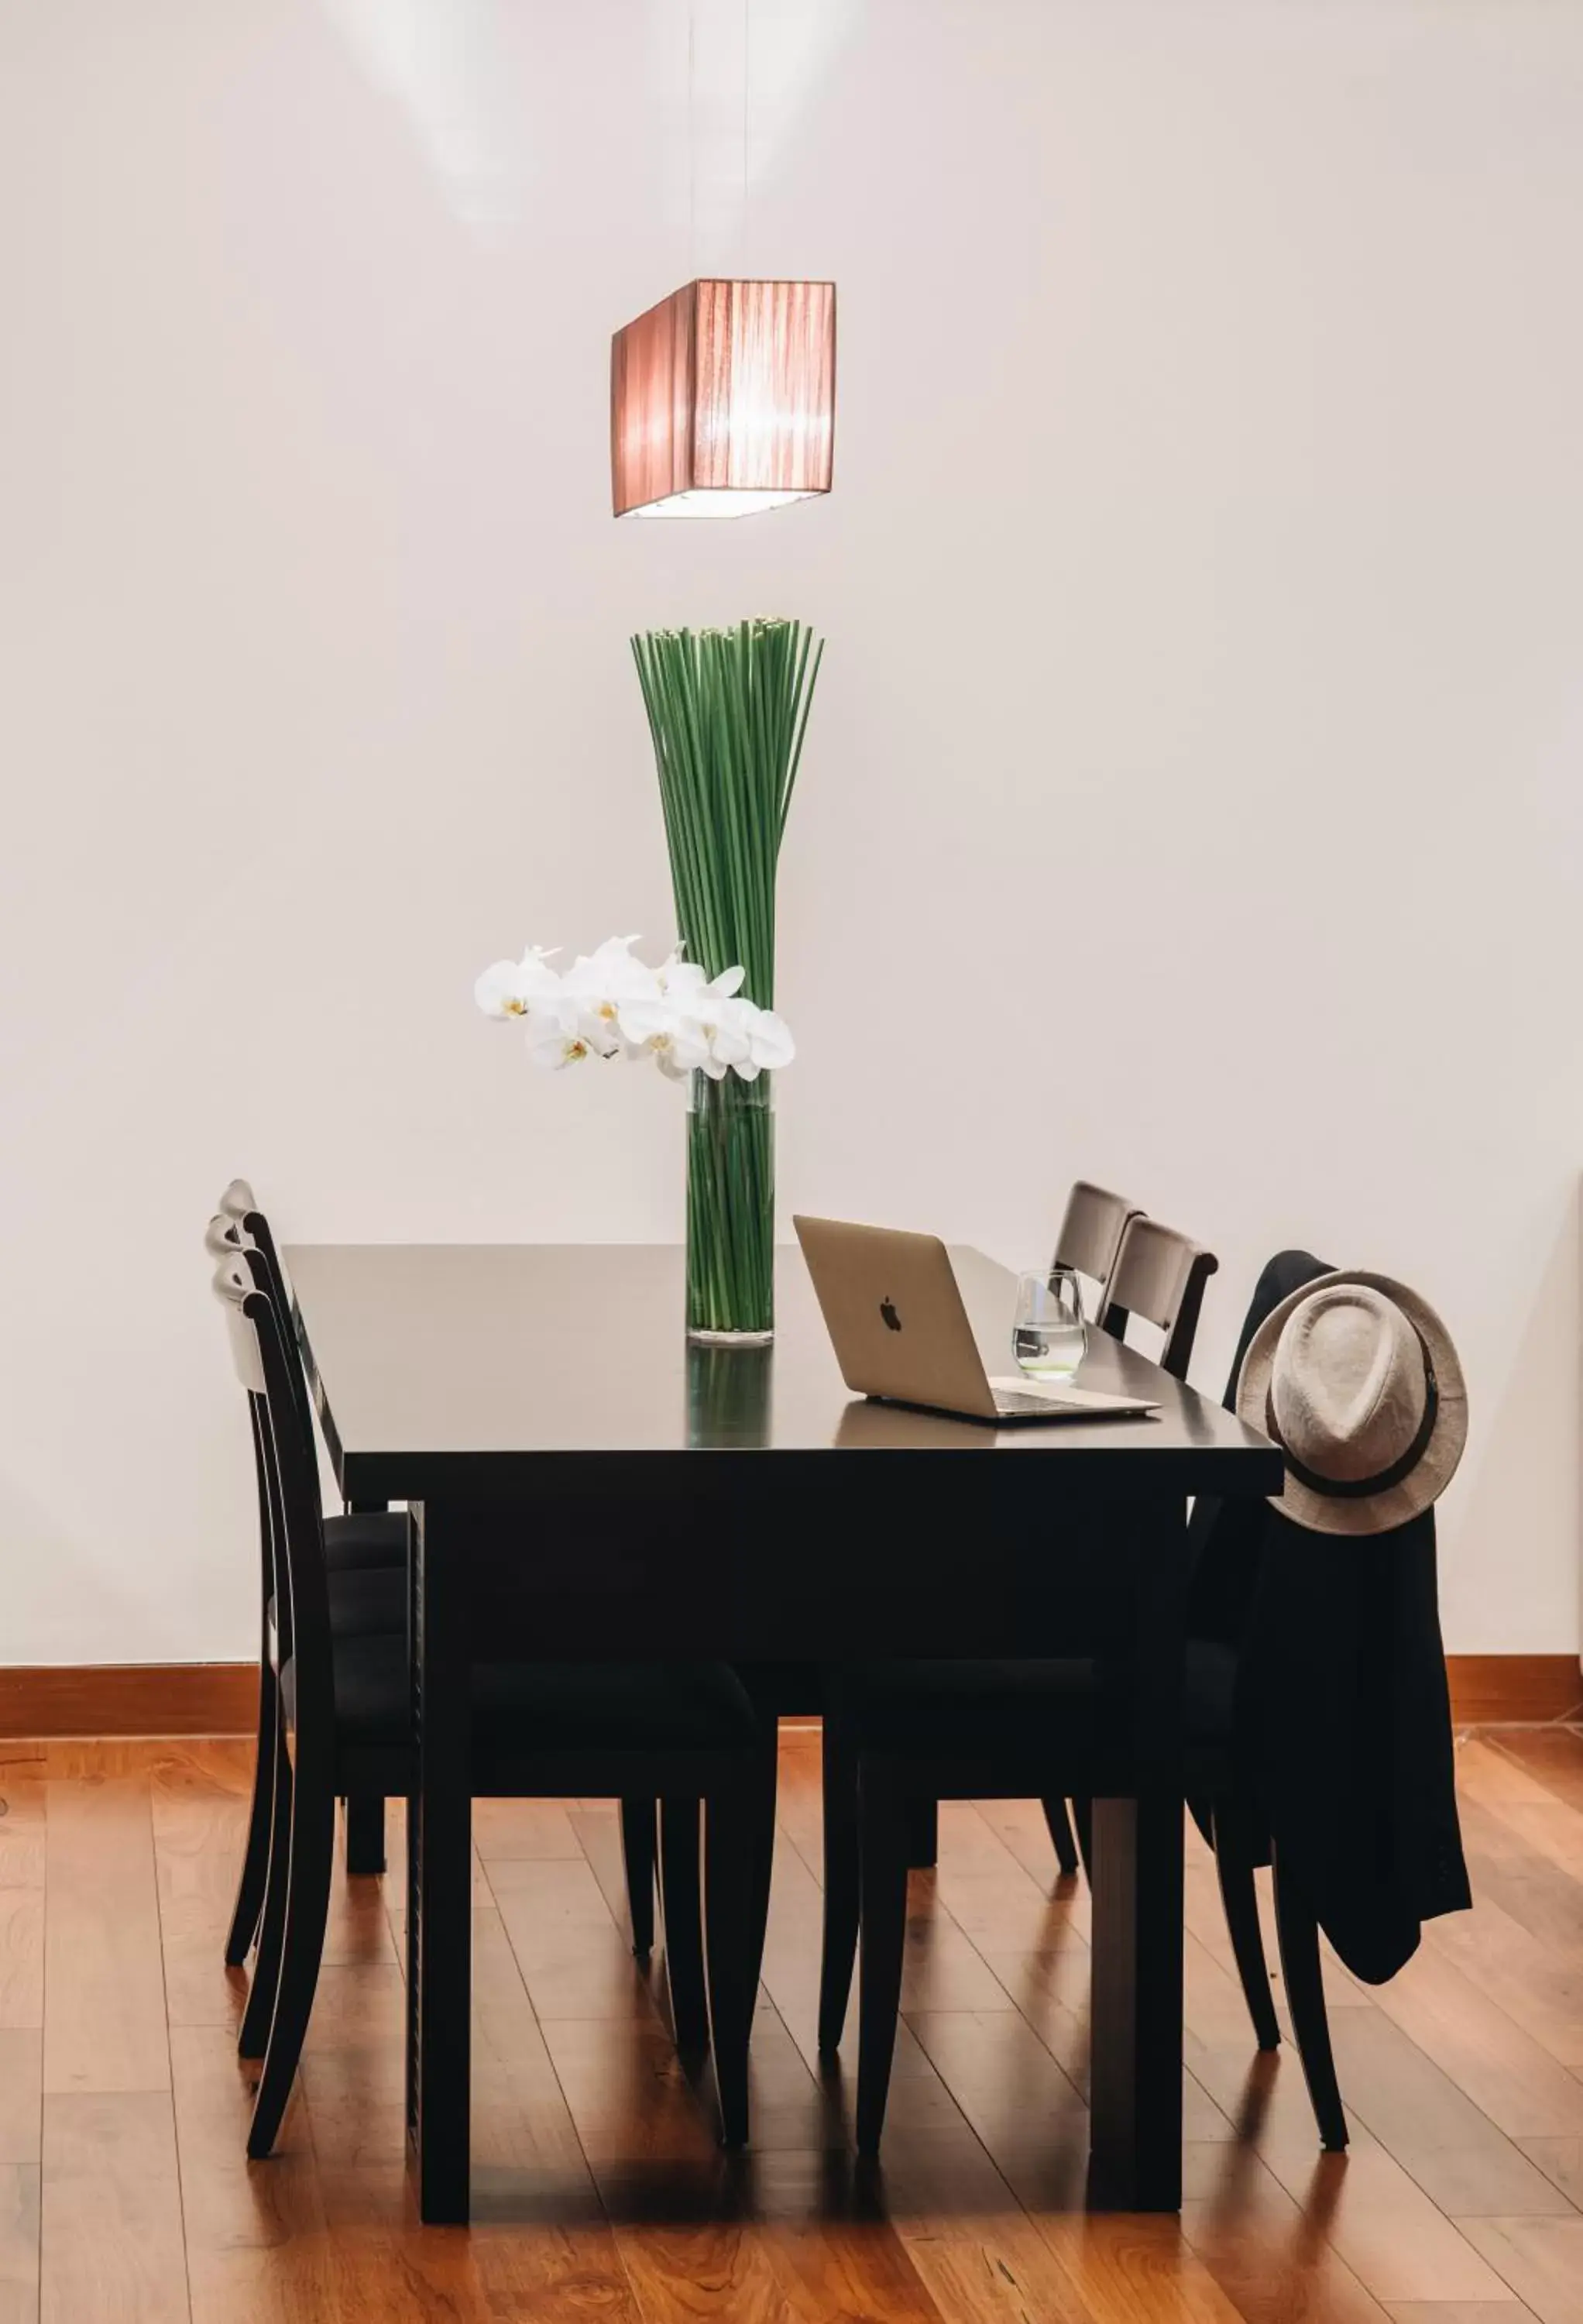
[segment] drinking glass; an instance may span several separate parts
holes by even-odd
[[[1075,1271],[1063,1265],[1019,1276],[1012,1340],[1015,1360],[1026,1375],[1047,1381],[1071,1380],[1076,1373],[1087,1346],[1081,1287]]]

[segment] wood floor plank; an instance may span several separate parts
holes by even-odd
[[[42,1783],[14,1766],[0,1767],[0,1800],[5,1812],[0,1815],[0,2029],[42,2026],[45,1889],[45,1795]]]
[[[151,1780],[151,1813],[168,2015],[170,2024],[237,2026],[246,1999],[247,1974],[225,1965],[224,1947],[234,1909],[238,1863],[246,1832],[249,1784],[221,1764],[210,1770],[175,1765],[156,1770]]]
[[[1410,2300],[1477,2301],[1501,2297],[1501,2282],[1470,2239],[1436,2207],[1406,2171],[1379,2145],[1357,2141],[1344,2156],[1315,2153],[1311,2140],[1301,2153],[1277,2144],[1264,2155],[1270,2168],[1360,2282],[1382,2302]]]
[[[145,1776],[115,1776],[51,1783],[47,1808],[43,2087],[47,2094],[168,2091],[170,2080],[163,1969],[149,1785]]]
[[[1190,2245],[1177,2220],[1157,2217],[1077,2214],[1040,2218],[1040,2235],[1077,2298],[1098,2324],[1232,2324],[1240,2312]]]
[[[1516,2142],[1523,2152],[1566,2197],[1574,2208],[1583,2212],[1583,2138],[1523,2139]]]
[[[905,2020],[970,2125],[1006,2176],[1003,2154],[1008,2150],[1072,2144],[1087,2156],[1087,2109],[1082,2097],[1020,2012],[908,2011]]]
[[[1468,1975],[1434,1945],[1425,1944],[1390,1984],[1378,1989],[1378,2008],[1438,2062],[1443,2071],[1510,2137],[1583,2135],[1583,2082],[1510,2016],[1486,1991],[1483,1981]]]
[[[1583,1730],[1574,1726],[1534,1729],[1512,1728],[1491,1731],[1477,1739],[1485,1753],[1519,1769],[1557,1800],[1583,1812]],[[1459,1752],[1459,1781],[1477,1797],[1461,1771],[1466,1753]]]
[[[1321,2154],[1297,2057],[1286,2047],[1273,2056],[1250,2055],[1247,2043],[1208,2045],[1189,2043],[1192,2069],[1235,2125],[1240,2140],[1259,2155],[1314,2228],[1376,2301],[1499,2299],[1503,2287],[1478,2254],[1413,2177],[1354,2116],[1352,2145],[1345,2154]]]
[[[568,1813],[567,1824],[575,1844],[594,1874],[614,1924],[630,1950],[631,1932],[620,1821],[616,1814],[579,1807]]]
[[[1331,2028],[1338,2073],[1350,2108],[1439,2208],[1450,2216],[1561,2213],[1568,2200],[1531,2158],[1499,2129],[1395,2024],[1376,2012],[1365,2022],[1356,2011],[1338,2014]]]
[[[170,2092],[116,2089],[88,2094],[47,2094],[44,2104],[41,2212],[41,2314],[43,2324],[179,2324],[190,2315],[176,2140]]]
[[[39,2300],[41,2168],[38,2163],[0,2163],[0,2324],[37,2324]]]
[[[1503,2301],[1468,2302],[1393,2302],[1387,2311],[1397,2324],[1532,2324],[1532,2312],[1513,2297]]]
[[[36,2164],[40,2159],[41,2133],[42,2037],[41,2029],[0,2029],[0,2164]]]
[[[1543,2324],[1583,2324],[1583,2216],[1568,2218],[1480,2219],[1468,2222],[1468,2234],[1513,2292]]]
[[[778,2150],[753,2165],[750,2182],[753,2216],[761,2225],[772,2265],[788,2298],[800,2314],[821,2319],[882,2318],[884,2324],[946,2324],[960,2312],[954,2306],[943,2309],[929,2291],[908,2246],[852,2161],[843,2152]]]
[[[1184,2155],[1184,2198],[1181,2224],[1187,2242],[1248,2324],[1380,2324],[1385,2311],[1325,2238],[1321,2225],[1282,2187],[1256,2153],[1247,2145],[1189,2144]]]
[[[584,1852],[570,1821],[576,1803],[548,1800],[480,1800],[474,1806],[474,1836],[477,1852],[485,1864],[508,1859],[575,1858]]]
[[[656,2026],[658,2015],[654,1995],[617,1925],[592,1868],[581,1853],[575,1858],[503,1858],[489,1866],[487,1879],[539,2021],[608,2019]]]

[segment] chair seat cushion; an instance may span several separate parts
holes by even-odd
[[[326,1561],[332,1572],[405,1566],[410,1518],[405,1511],[330,1516],[324,1522]]]
[[[394,1635],[404,1640],[408,1616],[408,1586],[405,1568],[373,1568],[331,1572],[327,1578],[332,1632],[338,1637]]]
[[[407,1621],[407,1578],[404,1569],[384,1568],[328,1573],[327,1589],[331,1630],[336,1638],[362,1636],[390,1635],[404,1639]],[[269,1602],[269,1618],[272,1630],[277,1626],[276,1605],[272,1596]]]
[[[1089,1743],[1100,1695],[1098,1676],[1091,1660],[913,1660],[843,1665],[828,1676],[832,1700],[861,1749],[929,1755],[999,1755],[1023,1752],[1036,1759],[1061,1756],[1065,1747]]]
[[[752,1703],[728,1665],[703,1662],[480,1665],[474,1673],[474,1739],[482,1748],[526,1753],[540,1751],[732,1748],[751,1745],[762,1733]],[[353,1636],[336,1639],[334,1660],[336,1712],[340,1746],[349,1749],[404,1748],[411,1738],[408,1663],[405,1636]],[[281,1677],[289,1711],[294,1711],[294,1677],[289,1663]]]
[[[1035,1771],[1071,1765],[1073,1784],[1107,1742],[1100,1721],[1105,1702],[1099,1671],[1092,1659],[903,1661],[845,1665],[829,1674],[832,1695],[861,1749],[928,1756],[1026,1757]],[[1209,1752],[1229,1748],[1238,1661],[1233,1649],[1212,1641],[1192,1640],[1187,1643],[1183,1739],[1195,1765]],[[1113,1748],[1104,1750],[1107,1766],[1116,1773]]]

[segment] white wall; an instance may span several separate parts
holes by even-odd
[[[782,1188],[797,1204],[935,1227],[1016,1261],[1042,1251],[1072,1174],[1116,1181],[1222,1254],[1195,1376],[1217,1388],[1256,1265],[1284,1240],[1404,1274],[1443,1310],[1466,1351],[1475,1434],[1443,1529],[1448,1642],[1460,1650],[1561,1650],[1578,1639],[1583,488],[1582,11],[1512,0],[754,0],[750,205],[741,218],[732,7],[701,0],[697,164],[690,163],[680,0],[60,0],[0,9],[0,881],[5,1113],[0,1145],[0,1660],[240,1656],[251,1648],[248,1457],[198,1240],[218,1186],[246,1171],[290,1238],[671,1238],[680,1228],[682,1120],[651,1076],[537,1078],[470,1008],[474,970],[520,943],[668,930],[666,862],[627,634],[635,625],[789,611],[831,639],[783,874],[782,1001],[804,1050],[782,1093]],[[608,333],[695,264],[839,280],[842,390],[834,498],[738,527],[615,526],[606,513]]]

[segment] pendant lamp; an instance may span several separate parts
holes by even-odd
[[[613,513],[658,517],[740,517],[830,492],[833,474],[835,354],[835,285],[830,281],[702,279],[687,284],[615,333],[612,344],[612,459]]]

